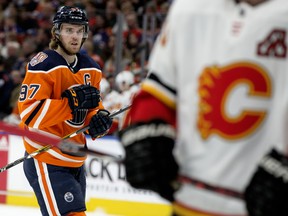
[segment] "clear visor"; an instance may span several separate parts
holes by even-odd
[[[84,38],[88,38],[88,26],[84,25],[73,25],[69,24],[67,25],[64,24],[60,25],[60,29],[58,24],[56,27],[56,31],[54,32],[58,35],[67,36],[75,36]]]

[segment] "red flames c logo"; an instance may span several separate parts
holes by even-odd
[[[241,108],[240,112],[235,116],[228,115],[227,108],[228,98],[234,97],[233,92],[239,86],[244,85],[248,88],[246,98],[255,99],[253,97],[269,99],[271,95],[271,81],[266,71],[258,65],[246,62],[241,62],[223,67],[217,67],[217,66],[205,68],[199,79],[199,112],[197,124],[198,128],[203,139],[207,139],[213,133],[228,139],[236,139],[251,134],[259,125],[264,119],[267,114],[265,108],[259,110],[243,106],[243,100],[237,98],[237,102]]]

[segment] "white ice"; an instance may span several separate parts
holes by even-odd
[[[27,207],[10,205],[0,204],[0,214],[3,216],[17,216],[21,215],[26,216],[41,216],[40,209],[35,207]],[[114,215],[109,215],[104,212],[100,210],[95,211],[97,212],[86,212],[86,215],[89,216],[112,216]],[[114,216],[116,216],[115,214]]]

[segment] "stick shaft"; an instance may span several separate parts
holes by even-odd
[[[0,122],[0,129],[10,131],[14,131],[14,134],[22,134],[22,135],[34,140],[43,142],[44,138],[46,141],[45,143],[51,142],[55,143],[55,142],[59,144],[60,142],[61,141],[56,138],[45,135],[45,137],[43,137],[44,135],[34,132],[26,130],[21,129],[17,127],[5,124]],[[0,173],[5,171],[21,163],[25,160],[33,157],[43,152],[47,151],[54,146],[50,145],[46,145],[25,156],[18,159],[8,164],[1,168],[0,169]],[[89,125],[88,125],[70,134],[69,134],[62,138],[62,140],[66,140],[89,129]],[[130,105],[113,112],[115,113],[110,114],[111,119],[112,118],[123,112],[127,110],[132,106]],[[100,152],[99,155],[101,155]]]
[[[86,126],[72,133],[67,135],[64,138],[63,136],[63,140],[68,139],[83,132],[84,132],[90,128],[89,125]],[[129,105],[116,111],[109,115],[110,117],[111,118],[112,118],[125,111],[131,108],[131,105]]]
[[[25,160],[33,157],[37,155],[42,152],[49,150],[52,146],[50,145],[46,145],[48,146],[42,146],[44,147],[40,148],[33,152],[10,163],[1,168],[0,169],[0,173],[6,171],[6,170],[15,166],[21,163]]]

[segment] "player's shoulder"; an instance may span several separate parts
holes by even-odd
[[[94,59],[90,57],[90,56],[85,53],[79,52],[81,53],[77,53],[77,55],[79,63],[79,67],[82,69],[88,68],[87,69],[91,68],[95,68],[100,71],[101,71],[101,69],[98,63],[93,60]]]
[[[184,12],[193,13],[197,13],[213,11],[218,11],[222,9],[225,5],[228,5],[233,3],[233,0],[192,0],[194,1],[188,0],[177,0],[173,2],[171,8],[171,13],[186,13]]]
[[[192,26],[194,22],[198,22],[199,20],[205,22],[210,18],[209,20],[215,20],[215,18],[220,17],[227,13],[227,8],[235,6],[234,0],[191,0],[175,0],[172,4],[168,15],[166,21],[168,29],[173,29],[173,31],[178,31],[182,35],[183,30],[187,29],[187,26]]]
[[[282,22],[283,21],[287,22],[288,18],[288,1],[286,0],[276,0],[272,1],[268,1],[264,4],[263,2],[262,10],[263,15],[265,12],[265,16],[268,20],[273,18],[277,18],[278,22]]]
[[[260,17],[268,20],[274,18],[280,19],[286,21],[288,18],[287,14],[288,14],[288,0],[280,0],[266,1],[255,6],[251,6],[244,2],[239,4],[234,0],[192,0],[194,1],[188,0],[175,0],[172,4],[169,19],[170,17],[170,21],[175,22],[178,26],[180,22],[179,19],[182,18],[187,19],[187,17],[193,17],[197,16],[203,18],[203,15],[207,17],[208,15],[217,16],[231,16],[232,11],[239,11],[243,8],[249,9],[253,13]],[[263,13],[265,16],[263,17]]]
[[[28,65],[28,70],[37,71],[48,71],[56,67],[63,66],[64,66],[68,63],[66,63],[64,58],[54,50],[43,50],[45,51],[38,52],[31,60]]]

